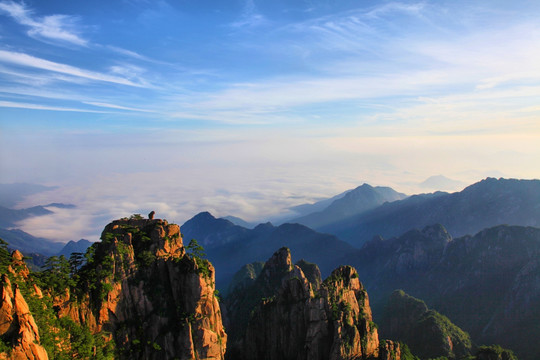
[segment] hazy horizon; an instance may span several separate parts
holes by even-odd
[[[59,187],[27,198],[19,207],[60,202],[77,205],[77,209],[56,209],[56,214],[27,220],[20,227],[33,235],[64,241],[86,238],[93,241],[108,220],[154,209],[159,217],[181,223],[201,211],[209,210],[217,216],[233,215],[252,221],[270,218],[290,207],[334,195],[365,183],[389,187],[408,194],[434,191],[419,186],[428,177],[440,174],[468,185],[487,177],[540,178],[540,23],[540,4],[528,1],[303,1],[199,1],[195,2],[128,0],[114,2],[14,1],[0,0],[0,183],[34,183]]]

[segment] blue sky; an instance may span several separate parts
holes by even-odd
[[[109,218],[154,209],[169,219],[181,223],[199,211],[209,210],[218,215],[232,214],[251,220],[261,220],[283,212],[287,207],[331,195],[364,183],[390,186],[407,193],[423,191],[417,185],[430,175],[442,174],[469,184],[488,175],[540,179],[540,3],[533,1],[197,1],[12,1],[0,0],[0,183],[26,182],[56,185],[60,188],[28,198],[20,206],[57,201],[75,203],[79,209],[20,224],[31,233],[61,239],[94,236]]]

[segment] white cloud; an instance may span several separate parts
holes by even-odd
[[[2,1],[0,4],[0,11],[5,13],[11,17],[20,24],[29,27],[28,35],[38,39],[44,39],[73,44],[81,46],[86,46],[89,42],[80,36],[77,26],[77,18],[65,15],[53,15],[41,17],[35,16],[32,10],[27,7],[24,3],[19,3],[11,1]]]
[[[147,86],[145,84],[137,83],[123,77],[102,73],[87,70],[66,64],[58,63],[36,57],[23,53],[8,51],[4,50],[0,50],[0,62],[10,63],[16,65],[50,71],[96,81],[112,83],[128,86],[139,87]]]
[[[88,109],[76,108],[70,108],[66,107],[45,105],[37,104],[16,102],[4,101],[0,101],[0,107],[11,108],[31,109],[36,110],[60,111],[65,112],[76,112],[99,113],[109,113],[111,112],[92,110]]]
[[[367,182],[373,185],[389,186],[406,193],[421,191],[416,185],[431,175],[442,173],[449,177],[470,183],[478,180],[494,169],[518,178],[540,178],[538,169],[529,165],[540,161],[539,133],[432,135],[403,133],[399,127],[394,135],[372,136],[370,130],[360,126],[330,130],[301,128],[284,130],[234,131],[156,131],[141,133],[123,132],[122,136],[100,133],[93,136],[66,134],[53,135],[50,144],[40,143],[40,153],[29,152],[27,148],[33,137],[15,144],[8,139],[3,139],[24,161],[24,167],[50,179],[63,179],[52,183],[60,188],[29,197],[20,207],[55,202],[74,203],[78,207],[40,220],[22,223],[22,229],[32,234],[66,240],[85,237],[95,241],[104,227],[110,220],[137,213],[145,214],[154,209],[158,216],[180,224],[201,211],[210,210],[215,216],[236,215],[251,221],[262,221],[286,213],[289,207],[341,192]]]
[[[84,101],[85,104],[93,105],[93,106],[109,108],[114,109],[132,111],[136,112],[140,112],[155,113],[155,111],[151,110],[144,109],[125,106],[114,104],[100,102],[90,101]]]

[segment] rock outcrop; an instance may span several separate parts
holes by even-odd
[[[94,245],[88,262],[80,271],[83,289],[77,300],[72,302],[73,296],[62,299],[56,303],[60,316],[69,316],[76,322],[87,325],[95,333],[103,332],[110,333],[118,349],[120,358],[169,359],[222,359],[225,353],[227,336],[223,327],[218,299],[215,295],[214,269],[208,261],[193,255],[186,255],[178,225],[168,224],[166,220],[120,219],[107,225],[102,234],[102,242]]]
[[[0,266],[8,275],[3,275],[0,286],[0,329],[2,352],[0,358],[19,359],[45,359],[59,355],[76,358],[108,354],[98,358],[137,359],[223,359],[226,350],[227,336],[223,327],[220,308],[216,294],[214,267],[203,257],[202,250],[195,242],[185,247],[178,226],[159,219],[142,219],[139,215],[111,222],[102,233],[102,241],[91,246],[85,256],[87,261],[82,267],[73,265],[64,258],[55,258],[50,262],[51,268],[38,275],[30,274],[21,253],[16,251],[10,260],[6,260],[6,249],[0,249]],[[32,309],[39,313],[38,324],[47,336],[46,346],[41,346],[38,326],[24,297],[32,297]],[[36,276],[48,284],[42,291],[36,284]],[[25,288],[23,294],[19,289],[18,283]]]
[[[246,325],[242,329],[239,325],[235,330],[230,358],[239,359],[321,359],[400,359],[399,345],[392,342],[379,344],[377,328],[373,322],[367,293],[359,280],[356,270],[349,266],[342,266],[337,269],[318,287],[316,281],[310,281],[299,266],[292,263],[290,251],[283,247],[270,258],[254,283],[240,292],[232,292],[226,301],[229,306],[230,321],[234,324],[237,318]],[[234,304],[242,304],[246,306],[238,311]],[[247,320],[245,313],[251,314]]]
[[[0,337],[12,345],[9,353],[1,353],[0,358],[22,360],[26,359],[33,360],[44,360],[48,359],[47,352],[40,343],[40,338],[39,331],[33,316],[30,311],[29,307],[17,284],[12,284],[7,274],[2,274],[0,282]],[[29,273],[28,269],[24,263],[21,252],[15,251],[12,255],[12,265],[8,269],[13,276],[25,279]]]

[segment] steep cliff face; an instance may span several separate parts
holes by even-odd
[[[0,309],[0,358],[27,359],[75,358],[162,359],[224,359],[227,341],[215,288],[214,268],[202,255],[202,250],[195,242],[184,248],[178,226],[165,221],[133,217],[114,221],[104,228],[101,242],[93,244],[85,255],[87,262],[81,268],[63,258],[56,258],[49,263],[50,268],[38,274],[29,274],[21,253],[15,252],[11,260],[5,261],[6,250],[0,247],[0,269],[10,275],[3,275],[0,287],[1,300]],[[40,345],[40,330],[45,335],[44,346]],[[44,285],[43,292],[36,284],[36,280]],[[30,308],[23,297],[32,300]],[[19,291],[18,285],[23,286],[23,292]],[[37,324],[31,312],[36,316]]]
[[[17,284],[12,284],[7,274],[2,274],[0,282],[0,336],[3,343],[7,343],[11,345],[9,352],[0,353],[0,358],[22,360],[26,359],[35,360],[44,360],[48,359],[47,352],[40,343],[40,337],[38,327],[31,313],[28,305]],[[29,272],[23,261],[23,257],[20,252],[16,251],[12,254],[12,264],[7,268],[11,275],[24,281],[27,277]]]
[[[102,242],[92,246],[88,262],[80,271],[82,292],[76,294],[77,300],[73,301],[74,296],[68,296],[56,302],[60,316],[68,316],[76,322],[88,325],[93,332],[109,333],[120,351],[118,357],[133,359],[192,359],[197,358],[220,359],[224,357],[227,336],[222,325],[221,314],[214,286],[214,269],[208,261],[194,256],[187,256],[177,224],[168,224],[165,220],[121,219],[108,224],[102,234]]]
[[[501,225],[481,231],[475,235],[452,239],[446,230],[438,224],[419,230],[410,231],[397,238],[385,239],[378,237],[365,244],[363,248],[343,261],[356,267],[370,294],[371,303],[376,319],[380,319],[387,300],[395,289],[401,289],[425,301],[430,307],[447,316],[458,326],[469,333],[475,343],[498,344],[513,349],[519,357],[528,360],[536,360],[540,351],[540,343],[536,340],[540,335],[540,331],[534,321],[540,317],[540,256],[540,228]]]
[[[399,345],[391,342],[379,344],[377,329],[372,320],[367,293],[360,282],[356,270],[349,266],[338,267],[319,287],[316,281],[310,281],[298,265],[293,265],[289,250],[283,247],[269,259],[259,276],[250,289],[231,293],[227,300],[228,305],[249,303],[253,306],[241,310],[250,312],[250,316],[244,328],[237,328],[230,358],[245,359],[368,359],[400,359]],[[239,313],[231,310],[231,323]]]

